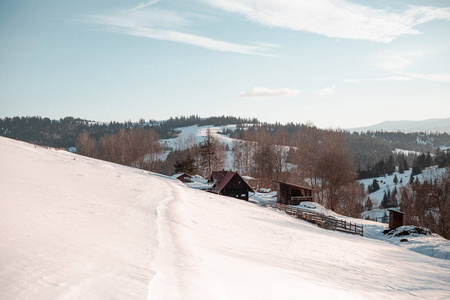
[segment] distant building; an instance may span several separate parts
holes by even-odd
[[[213,182],[213,186],[211,192],[221,195],[242,199],[248,201],[249,197],[249,192],[255,192],[252,188],[237,172],[227,171],[213,171],[211,177],[211,181]]]
[[[394,229],[403,226],[403,220],[404,214],[403,212],[391,209],[388,209],[389,213],[389,228]]]
[[[313,201],[313,197],[314,189],[308,186],[304,185],[300,185],[289,183],[278,181],[274,181],[277,185],[277,202],[282,203],[288,205],[299,205],[303,201]]]
[[[192,176],[189,175],[185,173],[178,173],[173,175],[170,177],[180,180],[182,182],[192,182]]]

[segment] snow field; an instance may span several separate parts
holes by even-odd
[[[159,176],[151,176],[145,172],[79,156],[63,151],[55,151],[1,138],[0,149],[0,196],[0,229],[0,288],[3,299],[103,299],[107,298],[126,299],[145,299],[148,292],[148,284],[155,272],[149,266],[158,248],[156,211],[159,203],[167,197],[164,189],[155,189],[161,180]]]
[[[187,188],[178,181],[164,176],[83,157],[66,152],[45,149],[0,137],[0,233],[0,290],[3,299],[251,299],[449,299],[450,261],[429,257],[385,242],[322,229],[279,212],[247,202]]]

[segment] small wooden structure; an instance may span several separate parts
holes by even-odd
[[[213,171],[211,177],[211,181],[214,183],[211,192],[221,195],[242,199],[248,201],[249,196],[249,192],[255,192],[252,188],[237,172],[227,171]]]
[[[182,173],[178,173],[173,175],[170,177],[180,180],[182,182],[192,182],[192,176],[188,175],[190,174]]]
[[[403,226],[403,220],[404,214],[403,212],[391,209],[388,209],[389,213],[389,228],[391,229],[395,229],[399,227]]]
[[[320,227],[331,230],[344,232],[364,236],[364,230],[363,226],[355,223],[348,222],[344,220],[338,219],[332,216],[329,216],[313,211],[299,207],[294,207],[281,204],[277,203],[271,203],[270,207],[281,210],[294,217],[305,220],[312,223],[316,224]]]
[[[303,201],[313,201],[313,197],[314,189],[308,186],[306,186],[289,183],[278,181],[274,181],[277,185],[277,202],[282,203],[288,205],[299,205]]]
[[[250,176],[240,176],[254,189],[258,188],[258,180]]]

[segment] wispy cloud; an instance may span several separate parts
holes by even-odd
[[[251,90],[242,92],[232,98],[235,99],[243,98],[248,99],[263,99],[273,97],[294,97],[299,94],[300,91],[295,89],[290,89],[286,88],[280,89],[273,89],[261,87],[255,87]]]
[[[386,80],[407,80],[418,79],[446,83],[450,83],[450,73],[432,74],[427,74],[411,71],[416,63],[421,60],[424,59],[434,54],[426,51],[407,51],[405,52],[394,52],[384,53],[378,56],[375,61],[374,66],[379,69],[390,72],[396,75],[384,78]],[[364,82],[364,79],[355,79],[352,81]],[[353,82],[350,80],[343,80],[349,82]]]
[[[322,96],[327,96],[333,94],[336,87],[336,85],[333,85],[331,86],[316,90],[314,93],[317,95]]]
[[[421,79],[429,81],[439,82],[446,83],[450,83],[450,74],[446,73],[438,74],[429,74],[411,73],[400,73],[406,76],[409,76],[416,79]]]
[[[379,69],[388,71],[393,72],[397,72],[408,68],[414,65],[417,60],[426,57],[428,54],[424,51],[400,51],[402,52],[396,51],[398,52],[391,52],[383,53],[379,55],[375,58],[374,66]]]
[[[241,14],[251,21],[270,27],[275,27],[297,31],[305,31],[335,38],[357,39],[388,43],[401,35],[416,35],[422,33],[414,26],[436,20],[450,20],[450,8],[439,8],[428,6],[411,6],[403,12],[399,13],[389,10],[376,9],[344,0],[276,0],[202,0],[214,7],[218,7],[226,11]]]
[[[403,76],[387,76],[389,77],[375,78],[363,78],[345,79],[341,80],[344,82],[354,83],[373,82],[393,81],[408,81],[413,79],[411,77]]]
[[[144,8],[155,4],[161,1],[159,0],[152,0],[145,2],[141,3],[135,7],[134,7],[128,11],[136,11]]]
[[[139,5],[130,10],[117,12],[113,14],[97,15],[89,15],[79,19],[80,22],[95,25],[101,30],[133,36],[187,44],[211,50],[244,54],[256,55],[273,56],[265,52],[269,49],[261,45],[251,45],[228,42],[191,33],[184,32],[192,24],[191,20],[183,16],[183,14],[161,9],[154,8],[153,5],[159,1],[151,1]]]

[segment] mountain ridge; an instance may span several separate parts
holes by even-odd
[[[414,132],[431,132],[446,133],[450,133],[450,118],[433,118],[431,119],[422,120],[416,121],[411,120],[389,121],[385,121],[373,125],[362,127],[351,128],[345,129],[352,132],[359,131],[398,131],[407,133]]]

